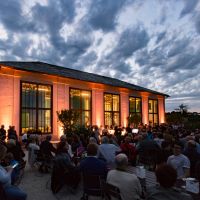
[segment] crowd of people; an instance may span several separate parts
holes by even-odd
[[[142,196],[142,190],[140,182],[135,174],[131,174],[126,171],[128,165],[130,166],[143,165],[146,169],[155,171],[158,184],[160,185],[146,190],[145,198],[149,200],[154,199],[177,199],[177,197],[184,199],[191,199],[190,195],[176,190],[173,187],[177,179],[192,177],[200,181],[200,130],[187,130],[182,127],[172,126],[164,124],[156,127],[144,126],[140,125],[136,132],[130,127],[125,128],[119,127],[112,128],[112,131],[106,127],[105,128],[93,126],[90,135],[73,135],[69,137],[62,135],[59,142],[56,146],[51,143],[51,136],[47,135],[45,140],[41,141],[37,135],[32,135],[25,137],[24,144],[28,152],[28,163],[33,168],[37,166],[41,173],[51,173],[51,188],[53,193],[57,193],[64,184],[69,185],[74,192],[85,174],[92,174],[100,176],[108,183],[120,188],[121,196],[123,200],[138,199]],[[4,155],[0,156],[1,163],[0,166],[0,182],[5,189],[6,193],[11,193],[6,188],[12,188],[12,190],[19,194],[19,200],[26,199],[26,194],[16,187],[12,185],[12,170],[6,167],[5,161],[6,153],[10,153],[11,160],[6,163],[9,168],[12,159],[19,163],[23,162],[24,154],[14,127],[10,127],[7,136],[3,125],[0,130],[1,148],[4,148]],[[5,175],[10,178],[5,183],[4,179]],[[39,162],[39,167],[35,164]],[[170,177],[169,179],[164,177]]]

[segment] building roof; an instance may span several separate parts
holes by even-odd
[[[7,61],[2,61],[1,60],[0,65],[4,65],[15,69],[28,71],[33,72],[37,72],[46,74],[59,76],[69,78],[85,81],[89,82],[100,83],[117,87],[127,88],[133,90],[148,92],[169,97],[169,95],[152,90],[126,82],[122,81],[118,79],[108,77],[95,74],[81,71],[64,67],[54,65],[42,62],[27,62]]]

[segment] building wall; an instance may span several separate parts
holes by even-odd
[[[1,90],[0,101],[0,124],[4,124],[7,130],[9,125],[15,125],[17,131],[19,134],[20,116],[20,81],[24,81],[33,82],[44,84],[48,84],[52,85],[53,89],[53,135],[55,138],[59,137],[62,133],[62,127],[58,124],[57,120],[57,116],[56,112],[62,109],[69,109],[69,88],[76,88],[80,89],[91,90],[92,94],[92,124],[100,126],[100,125],[104,125],[104,92],[118,94],[120,94],[121,122],[121,126],[127,126],[127,118],[129,114],[129,96],[134,96],[142,98],[142,121],[144,124],[148,124],[148,99],[151,98],[158,99],[159,111],[159,122],[161,123],[165,122],[165,109],[165,99],[163,96],[151,94],[146,92],[141,92],[129,90],[125,88],[119,88],[102,84],[86,82],[74,79],[65,78],[47,75],[39,73],[33,73],[24,71],[16,70],[11,69],[6,67],[1,67],[0,72],[0,86]]]

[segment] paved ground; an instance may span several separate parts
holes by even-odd
[[[61,189],[58,194],[54,195],[52,193],[50,189],[50,174],[43,174],[39,173],[37,169],[32,169],[27,165],[22,180],[19,186],[22,189],[28,194],[28,196],[27,200],[78,200],[81,198],[82,194],[82,184],[80,184],[78,188],[75,192],[76,193],[72,193],[69,188],[66,187],[66,186]],[[97,200],[101,198],[91,197],[88,199],[93,200]]]

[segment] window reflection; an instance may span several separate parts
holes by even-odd
[[[137,114],[140,118],[140,122],[142,121],[142,117],[141,102],[141,98],[135,97],[129,97],[129,117],[134,116]]]
[[[87,126],[91,124],[91,93],[92,92],[83,90],[77,89],[70,89],[70,108],[75,110],[79,112],[80,114],[79,120],[79,124]]]
[[[155,126],[159,124],[158,117],[158,100],[149,100],[149,104],[148,102],[149,108],[149,124],[153,126]]]
[[[117,126],[121,124],[119,124],[120,120],[120,104],[119,95],[109,94],[104,94],[104,108],[105,110],[104,115],[105,121],[105,125],[112,126],[110,125]]]
[[[51,86],[44,85],[32,83],[27,83],[23,82],[21,85],[21,133],[24,133],[30,131],[39,131],[42,133],[51,133],[52,131],[51,123],[52,119],[51,103],[52,99],[52,91]]]

